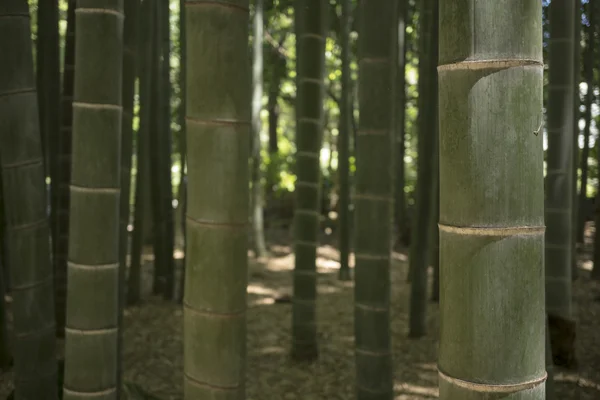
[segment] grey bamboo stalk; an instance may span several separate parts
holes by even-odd
[[[548,92],[547,117],[547,131],[548,135],[545,218],[547,228],[545,240],[546,280],[546,309],[549,314],[568,319],[572,316],[571,286],[572,282],[572,243],[571,239],[572,231],[571,225],[573,221],[571,211],[573,199],[572,191],[573,145],[573,83],[574,79],[573,62],[565,62],[565,60],[573,60],[574,38],[574,8],[572,2],[552,2],[548,12],[550,22]]]
[[[55,293],[55,302],[57,333],[57,337],[64,337],[66,315],[67,270],[69,235],[70,192],[72,141],[72,126],[73,112],[72,108],[74,77],[75,39],[75,16],[76,0],[69,0],[68,4],[62,85],[61,108],[61,125],[58,140],[58,169],[57,178],[53,185],[58,191],[56,218],[56,233],[53,237]]]
[[[3,259],[9,271],[13,304],[13,321],[12,344],[15,366],[15,400],[57,399],[55,348],[55,329],[53,291],[53,276],[50,258],[50,233],[47,212],[47,191],[45,181],[44,163],[39,126],[37,93],[34,72],[29,11],[27,0],[4,0],[0,9],[0,53],[2,57],[0,68],[0,162],[2,181],[2,197],[4,222],[3,247]]]
[[[70,400],[95,398],[113,399],[118,397],[117,378],[119,292],[119,192],[121,155],[123,40],[123,0],[88,0],[78,2],[76,11],[75,78],[74,86],[71,197],[71,214],[68,269],[67,318],[65,333],[65,356],[64,399]]]
[[[358,400],[377,399],[393,399],[393,377],[390,324],[390,272],[393,220],[393,196],[395,139],[394,130],[394,99],[396,95],[394,88],[394,77],[396,73],[395,51],[397,34],[396,3],[385,0],[373,0],[359,2],[359,64],[358,85],[360,118],[356,147],[356,193],[354,198],[355,208],[355,288],[354,292],[356,386]]]
[[[297,360],[313,360],[318,357],[316,305],[316,287],[317,283],[316,254],[318,238],[320,211],[320,152],[324,125],[323,112],[323,85],[325,62],[325,39],[326,32],[325,21],[328,2],[324,0],[299,0],[295,7],[295,20],[297,35],[297,82],[296,113],[297,128],[296,141],[296,172],[297,178],[295,191],[296,201],[294,215],[294,240],[295,262],[293,281],[292,328],[292,357]]]
[[[253,135],[252,146],[252,169],[251,173],[252,187],[252,212],[253,244],[256,257],[264,257],[267,253],[264,234],[263,207],[264,199],[264,188],[262,183],[261,162],[261,131],[262,127],[260,114],[262,109],[263,89],[263,20],[264,13],[263,6],[263,0],[255,0],[254,15],[253,64],[253,83],[252,116]]]
[[[426,334],[427,288],[428,270],[431,252],[431,238],[434,198],[437,194],[435,188],[437,179],[436,172],[436,155],[438,151],[437,116],[437,76],[438,0],[422,0],[420,9],[419,78],[418,88],[419,92],[418,103],[419,112],[417,121],[419,133],[418,140],[417,180],[415,214],[413,224],[409,264],[409,270],[411,274],[411,286],[409,324],[409,336],[413,338],[421,337]]]
[[[480,400],[494,398],[541,400],[545,399],[544,232],[543,152],[541,123],[543,119],[542,106],[543,67],[542,54],[542,4],[537,0],[484,2],[471,0],[459,4],[440,0],[439,96],[440,162],[440,308],[439,387],[441,400]]]
[[[185,0],[187,49],[186,126],[188,153],[188,201],[186,221],[188,237],[183,308],[184,400],[207,399],[240,400],[245,398],[247,250],[248,246],[249,198],[249,143],[251,132],[251,69],[248,55],[249,37],[249,0],[238,0],[234,3],[219,3],[212,1]]]
[[[349,139],[350,135],[352,112],[352,107],[350,101],[350,96],[352,81],[350,66],[350,38],[352,5],[350,0],[341,0],[342,11],[341,20],[341,71],[342,77],[340,103],[340,130],[338,138],[338,169],[340,190],[338,212],[339,210],[339,240],[340,262],[339,279],[344,281],[351,280],[351,275],[349,265],[350,241],[350,184],[349,179],[350,169],[349,165],[350,147]]]

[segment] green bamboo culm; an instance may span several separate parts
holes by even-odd
[[[574,80],[573,63],[564,60],[573,60],[574,42],[574,8],[572,2],[555,1],[551,3],[549,10],[550,23],[548,88],[547,123],[548,146],[547,157],[545,218],[547,227],[545,239],[546,281],[546,309],[549,314],[566,319],[572,318],[572,297],[571,293],[572,279],[572,232],[571,225],[573,221],[571,210],[573,201],[572,189],[573,147],[573,84]]]
[[[358,400],[393,400],[393,377],[390,324],[390,272],[393,219],[393,195],[395,139],[394,128],[395,113],[393,100],[395,96],[394,83],[396,72],[395,51],[397,32],[396,3],[388,0],[372,0],[359,2],[358,85],[360,118],[356,147],[356,193],[354,198],[355,208],[355,300],[354,319],[356,366],[356,387]]]
[[[148,183],[149,165],[149,126],[151,122],[150,102],[151,90],[150,62],[153,45],[152,34],[155,27],[153,16],[155,10],[149,0],[143,0],[139,6],[139,19],[136,52],[138,59],[137,68],[139,79],[139,127],[136,137],[137,157],[134,201],[135,205],[133,220],[134,228],[131,241],[131,263],[127,283],[127,305],[137,304],[141,298],[141,282],[142,254],[146,220],[145,219],[146,211],[150,206],[150,196],[145,196]]]
[[[38,111],[38,104],[34,74],[29,10],[27,0],[4,0],[0,8],[0,52],[2,59],[0,66],[0,160],[2,175],[2,192],[4,223],[4,249],[6,253],[3,258],[9,271],[13,306],[13,321],[12,344],[15,367],[15,400],[57,399],[55,348],[55,327],[53,293],[53,275],[50,258],[50,231],[47,213],[47,195]]]
[[[249,143],[251,132],[251,72],[248,54],[249,38],[249,0],[238,0],[223,4],[211,1],[186,0],[185,5],[187,45],[186,50],[186,126],[188,157],[187,248],[183,310],[184,400],[208,399],[233,400],[245,400],[247,251],[248,245],[249,197]]]
[[[60,188],[58,182],[58,164],[60,124],[60,85],[61,81],[60,70],[59,17],[59,0],[38,1],[37,8],[36,68],[40,127],[45,164],[45,175],[50,178],[51,183],[49,187],[50,201],[50,225],[52,240],[52,255],[56,254],[56,244],[58,240],[58,199]]]
[[[583,244],[585,231],[586,215],[584,211],[586,207],[588,180],[588,161],[590,150],[589,143],[590,139],[592,115],[591,106],[594,102],[594,95],[593,90],[587,90],[584,101],[585,105],[585,110],[584,117],[585,123],[584,134],[584,145],[581,156],[581,187],[578,198],[578,207],[573,208],[579,208],[577,234],[577,242]],[[586,43],[583,62],[584,78],[588,88],[594,88],[594,72],[595,62],[594,57],[596,49],[595,30],[595,23],[596,19],[594,3],[588,2],[587,17],[589,25],[586,28]],[[574,125],[577,125],[577,135],[579,132],[578,123],[579,125],[579,81],[577,78],[575,82],[576,89]],[[575,24],[579,28],[582,24]],[[575,43],[577,43],[577,29]],[[575,274],[576,269],[572,270]],[[575,2],[580,5],[579,1]]]
[[[63,73],[61,103],[61,124],[58,142],[57,178],[53,181],[52,186],[56,187],[58,194],[55,214],[56,218],[56,232],[53,236],[55,295],[55,302],[57,333],[57,337],[64,337],[66,314],[67,276],[68,243],[69,237],[70,182],[71,175],[72,133],[72,125],[73,113],[72,109],[74,76],[75,40],[75,16],[76,0],[69,0],[68,4]]]
[[[253,132],[251,144],[252,146],[252,168],[251,172],[252,194],[251,207],[252,205],[252,241],[255,254],[257,258],[266,256],[267,252],[264,233],[264,219],[263,215],[264,199],[264,187],[262,183],[261,159],[261,134],[262,126],[260,114],[262,109],[263,91],[263,46],[264,16],[263,0],[255,0],[253,26],[254,30],[253,47],[253,76],[252,83],[253,87],[252,102],[252,122]]]
[[[411,285],[409,325],[409,337],[416,338],[424,336],[426,332],[427,292],[428,270],[432,246],[431,235],[433,220],[436,191],[437,173],[438,132],[436,127],[438,118],[437,99],[437,85],[438,21],[438,0],[422,0],[420,4],[420,33],[418,99],[418,150],[417,171],[418,175],[416,193],[415,217],[412,230],[414,234],[411,243],[409,262],[409,270]]]
[[[439,378],[440,400],[481,400],[495,398],[518,400],[541,400],[545,399],[544,228],[543,155],[541,122],[543,118],[542,105],[543,68],[542,53],[542,17],[541,2],[537,0],[483,2],[472,0],[460,2],[440,1],[439,67],[440,191],[440,315]]]
[[[185,0],[179,0],[179,28],[180,60],[179,64],[180,104],[178,112],[180,128],[179,136],[180,168],[181,171],[179,185],[179,207],[181,208],[180,215],[182,222],[181,226],[183,239],[183,255],[182,266],[185,267],[186,247],[187,242],[185,217],[186,213],[187,201],[186,154],[186,149],[185,112],[186,108],[185,104],[186,92],[186,37],[185,33],[186,29],[185,4]],[[180,288],[177,299],[180,304],[183,300],[183,292],[185,276],[185,272],[182,267],[180,274]]]
[[[119,293],[119,224],[121,157],[123,42],[123,0],[78,0],[76,9],[75,74],[74,91],[70,227],[65,355],[64,399],[69,400],[96,398],[109,400],[118,398],[117,378]]]
[[[395,120],[396,144],[396,149],[395,164],[396,168],[395,177],[395,220],[397,229],[398,241],[403,245],[406,237],[407,225],[406,195],[404,191],[405,187],[405,169],[404,157],[406,150],[405,140],[406,124],[406,101],[407,97],[406,88],[406,66],[407,40],[406,27],[410,24],[409,0],[400,0],[397,7],[398,42],[397,55],[398,62],[397,64],[396,89],[397,97],[395,98],[396,104],[395,112],[398,113]]]
[[[351,274],[349,266],[350,240],[350,168],[349,164],[350,150],[350,135],[352,112],[352,106],[350,99],[352,80],[350,68],[350,45],[351,15],[352,9],[350,0],[341,0],[341,78],[340,115],[340,130],[337,144],[338,152],[339,196],[339,240],[340,262],[339,279],[343,281],[351,280]]]
[[[119,230],[119,304],[118,359],[117,388],[121,387],[122,372],[123,312],[125,301],[125,287],[127,264],[127,258],[129,246],[129,238],[128,227],[130,219],[130,199],[133,141],[133,123],[136,69],[136,51],[138,28],[138,14],[139,0],[125,0],[124,5],[124,14],[127,21],[123,28],[123,54],[122,119],[120,189]]]
[[[170,100],[171,94],[170,75],[170,29],[169,18],[170,12],[168,2],[157,0],[151,0],[150,5],[155,9],[154,22],[156,27],[151,33],[154,43],[152,48],[151,69],[152,78],[151,116],[149,148],[150,148],[151,197],[154,225],[154,251],[155,255],[154,268],[153,294],[161,294],[168,300],[173,298],[174,283],[173,254],[174,240],[171,177],[171,159]]]
[[[319,161],[323,127],[323,84],[325,64],[326,13],[329,2],[322,0],[299,0],[295,6],[295,21],[297,53],[296,142],[296,173],[297,177],[295,191],[296,201],[294,215],[294,240],[295,262],[293,278],[292,331],[292,359],[310,361],[318,357],[316,305],[317,272],[316,265],[320,211],[320,165]]]
[[[159,171],[156,176],[159,181],[160,195],[157,199],[160,203],[161,215],[162,219],[158,224],[158,228],[161,232],[161,242],[163,257],[161,268],[164,274],[164,290],[163,295],[166,300],[173,300],[175,284],[174,277],[174,261],[173,257],[174,247],[174,214],[172,204],[173,200],[172,177],[172,160],[171,101],[172,90],[170,78],[171,65],[170,16],[170,1],[159,1],[158,17],[157,21],[160,38],[160,49],[159,80],[161,87],[157,113],[159,117],[159,137],[157,141],[150,144],[156,143],[160,146],[157,150],[158,154]]]
[[[60,127],[60,63],[59,34],[59,0],[54,0],[38,1],[36,53],[36,66],[38,94],[38,105],[40,117],[40,127],[45,163],[46,175],[55,180],[50,190],[51,194],[51,226],[53,237],[56,233],[56,216],[54,212],[58,193],[56,182],[56,162],[58,138]]]
[[[571,261],[572,271],[572,280],[578,279],[578,271],[577,252],[579,217],[584,213],[579,211],[578,202],[578,188],[579,146],[579,140],[580,132],[579,127],[580,113],[579,109],[581,104],[580,93],[580,82],[582,77],[581,70],[581,25],[581,0],[574,0],[573,2],[575,23],[573,24],[574,42],[573,61],[574,59],[573,70],[574,81],[573,88],[573,115],[572,124],[573,128],[572,133],[573,146],[572,169],[572,182],[571,180],[573,201],[572,205],[572,233],[571,237],[572,247]],[[586,182],[587,187],[587,175],[584,181],[584,175],[588,172],[582,168],[581,173],[581,187],[584,187],[583,183]],[[586,149],[584,145],[582,156]],[[590,21],[590,26],[594,25]]]

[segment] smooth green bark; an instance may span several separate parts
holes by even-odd
[[[393,376],[390,325],[390,273],[393,215],[393,165],[395,136],[393,127],[395,94],[393,82],[396,71],[395,52],[396,14],[395,3],[387,0],[362,1],[359,5],[359,64],[358,85],[360,120],[357,134],[356,153],[355,236],[355,323],[356,387],[358,400],[388,400],[393,398]]]
[[[252,138],[252,168],[251,172],[252,190],[252,223],[253,239],[252,241],[256,257],[264,257],[267,253],[264,234],[264,221],[263,217],[264,189],[262,182],[261,161],[261,138],[260,138],[262,126],[260,114],[262,109],[263,89],[263,21],[264,17],[263,0],[255,0],[253,28],[254,28],[253,51],[253,73],[252,120],[253,133]]]
[[[183,391],[185,400],[243,400],[245,396],[247,253],[248,243],[249,199],[249,143],[251,132],[251,72],[248,54],[249,36],[249,0],[237,0],[227,3],[187,0],[185,4],[187,45],[186,128],[188,151],[188,203],[186,221],[188,238],[183,313],[184,373]]]
[[[56,399],[55,327],[53,293],[53,276],[50,258],[50,233],[47,212],[47,196],[38,112],[38,103],[35,84],[29,13],[27,0],[5,0],[0,5],[0,52],[2,59],[0,66],[0,163],[2,174],[2,196],[4,223],[4,260],[9,271],[13,304],[13,340],[15,400]]]
[[[57,179],[52,183],[58,192],[57,202],[53,206],[57,207],[54,213],[56,217],[56,233],[53,237],[55,293],[55,302],[57,333],[57,337],[64,337],[64,332],[66,317],[67,267],[69,236],[70,182],[71,177],[72,129],[73,111],[72,106],[73,98],[75,43],[75,16],[76,0],[70,0],[68,4],[62,85],[61,108],[61,123],[58,141]]]
[[[352,84],[352,79],[350,67],[350,39],[352,4],[350,0],[341,0],[341,63],[341,85],[340,108],[340,127],[337,146],[338,154],[339,196],[339,242],[340,262],[339,279],[344,281],[351,280],[351,274],[349,266],[350,240],[350,168],[349,164],[350,150],[350,135],[352,112],[351,96]]]
[[[428,270],[431,252],[431,235],[433,219],[433,208],[437,178],[436,157],[438,150],[438,137],[437,124],[438,120],[437,93],[437,74],[438,0],[422,0],[420,9],[419,76],[418,88],[419,92],[418,103],[419,112],[417,121],[418,129],[418,145],[417,178],[415,216],[413,223],[409,264],[409,269],[411,276],[411,287],[409,321],[409,337],[416,338],[426,335],[427,287]]]
[[[549,76],[547,114],[547,127],[548,141],[547,158],[545,218],[547,228],[545,238],[546,282],[546,309],[548,313],[565,318],[572,317],[572,297],[571,293],[572,277],[572,215],[573,197],[572,193],[573,143],[573,84],[574,80],[573,63],[564,60],[573,60],[574,38],[574,8],[572,2],[551,2],[549,12],[550,28],[549,51]]]
[[[541,129],[543,72],[542,51],[542,17],[541,2],[537,0],[484,2],[476,0],[440,1],[439,67],[440,191],[440,323],[439,370],[440,400],[541,400],[545,398],[544,237],[543,150]]]
[[[71,182],[70,227],[65,355],[65,374],[63,394],[65,400],[85,399],[112,400],[118,397],[117,382],[119,292],[119,223],[121,156],[123,44],[123,0],[78,0],[76,9],[75,74],[73,112],[72,168]]]
[[[315,360],[318,356],[318,350],[316,322],[316,296],[317,278],[316,259],[320,214],[320,154],[324,124],[323,105],[323,84],[325,63],[326,15],[328,4],[326,0],[299,0],[295,6],[295,15],[297,51],[296,144],[296,173],[297,179],[295,184],[294,237],[295,264],[293,278],[292,331],[292,357],[297,360]]]

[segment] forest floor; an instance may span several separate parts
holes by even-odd
[[[338,251],[328,245],[319,247],[317,264],[319,273],[318,308],[319,360],[311,364],[296,364],[289,359],[290,339],[291,307],[289,303],[276,303],[275,298],[290,295],[294,257],[289,246],[281,241],[270,245],[270,258],[261,260],[250,257],[248,296],[248,347],[247,400],[349,400],[355,397],[355,380],[353,338],[353,283],[338,281]],[[140,305],[125,310],[124,357],[125,380],[138,384],[146,390],[164,400],[182,398],[182,311],[179,305],[148,295]],[[410,340],[407,336],[410,287],[406,280],[408,266],[406,252],[395,252],[393,256],[392,275],[392,327],[396,400],[421,399],[433,399],[438,397],[436,365],[439,327],[439,312],[437,304],[430,302],[427,310],[428,332],[424,338]],[[581,258],[578,278],[574,283],[573,292],[578,321],[577,338],[578,371],[555,369],[557,399],[600,400],[600,285],[589,279],[590,260]],[[4,399],[11,385],[12,372],[0,375],[0,399]],[[146,267],[146,293],[150,292],[151,261],[148,257]]]

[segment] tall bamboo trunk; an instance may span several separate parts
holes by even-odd
[[[263,217],[264,197],[264,188],[262,182],[261,161],[261,138],[260,138],[262,126],[260,114],[262,109],[263,87],[263,21],[264,15],[263,4],[263,0],[255,0],[254,17],[253,64],[253,83],[252,116],[253,135],[252,142],[252,169],[251,173],[252,193],[252,211],[253,245],[256,257],[264,257],[267,253],[264,234],[264,221]]]
[[[75,46],[75,16],[76,0],[70,0],[68,4],[62,85],[61,108],[61,125],[58,140],[58,167],[57,178],[53,185],[58,190],[58,195],[55,214],[56,218],[56,233],[53,237],[54,257],[54,267],[57,337],[64,337],[64,332],[66,317],[67,276],[67,266],[69,237],[70,191],[72,142],[73,98]]]
[[[152,33],[155,28],[155,24],[153,19],[154,11],[150,0],[143,0],[139,8],[139,33],[137,37],[137,55],[138,59],[137,68],[139,79],[139,127],[136,138],[137,154],[135,189],[134,229],[131,242],[131,264],[127,284],[127,304],[132,305],[139,302],[141,295],[141,272],[143,260],[144,233],[148,222],[145,217],[151,205],[151,199],[146,190],[149,182],[149,132],[151,120],[150,100],[151,92],[151,55],[153,47]]]
[[[122,115],[121,162],[120,178],[121,186],[119,214],[119,315],[118,360],[117,387],[121,388],[122,372],[123,324],[123,309],[125,305],[125,296],[127,265],[127,258],[129,246],[129,238],[128,227],[130,219],[130,198],[133,143],[133,126],[136,68],[136,48],[138,29],[138,14],[139,0],[126,0],[124,6],[124,14],[128,23],[124,24],[123,37],[123,76],[122,99],[123,110]]]
[[[350,168],[349,162],[350,152],[350,135],[352,112],[352,107],[350,101],[350,97],[352,82],[350,67],[350,39],[352,4],[350,0],[341,0],[342,11],[341,20],[341,74],[340,121],[340,129],[338,135],[338,164],[339,186],[339,204],[338,208],[339,216],[339,241],[340,261],[339,280],[351,280],[351,275],[349,265],[350,241]]]
[[[581,185],[579,193],[577,235],[577,242],[583,244],[586,218],[586,212],[585,214],[587,195],[588,171],[589,143],[592,117],[591,107],[594,101],[594,95],[593,91],[594,85],[594,62],[595,40],[595,17],[594,9],[589,2],[587,15],[589,24],[586,30],[586,44],[584,58],[584,77],[587,87],[587,92],[585,98],[585,111],[584,118],[585,122],[584,135],[584,146],[581,155],[580,166],[581,164]],[[577,95],[576,104],[579,105],[579,83],[576,79],[576,91]],[[576,120],[578,125],[579,107],[576,107]],[[580,27],[582,23],[578,22],[576,26]]]
[[[574,81],[573,62],[564,62],[574,59],[574,32],[575,10],[572,2],[559,2],[551,2],[549,10],[550,31],[549,48],[549,61],[547,119],[547,131],[548,135],[545,218],[547,229],[545,239],[546,281],[546,310],[548,314],[568,322],[565,327],[574,324],[572,306],[572,222],[573,192],[572,188],[573,170],[573,107]],[[553,354],[566,344],[553,342]],[[575,354],[565,356],[571,358]],[[551,322],[550,330],[554,329]]]
[[[53,276],[50,258],[50,233],[47,212],[47,194],[38,113],[38,104],[35,84],[28,2],[24,0],[4,0],[0,9],[0,52],[2,59],[0,66],[0,157],[4,230],[3,240],[4,260],[10,272],[11,292],[13,300],[13,339],[15,400],[57,399],[55,348],[55,331],[53,289]]]
[[[395,141],[394,126],[394,100],[395,96],[394,79],[396,72],[396,3],[385,0],[359,2],[359,64],[358,85],[360,118],[357,136],[356,151],[355,238],[355,323],[356,387],[358,400],[377,399],[393,399],[393,374],[391,348],[390,319],[390,272],[393,218],[393,186]]]
[[[405,77],[406,69],[406,54],[407,48],[406,41],[407,37],[406,32],[406,28],[409,23],[409,0],[400,0],[397,7],[398,15],[397,19],[398,31],[397,43],[398,47],[397,52],[398,56],[396,86],[396,90],[397,96],[395,100],[397,114],[395,131],[397,136],[395,163],[396,167],[395,178],[395,214],[396,230],[399,242],[405,244],[407,228],[405,185],[405,181],[406,169],[404,159],[406,148],[405,139],[406,117],[406,81]]]
[[[542,91],[543,79],[541,2],[537,0],[483,2],[472,0],[459,3],[440,1],[439,101],[440,157],[440,321],[439,374],[440,400],[480,400],[494,398],[526,400],[543,400],[545,396],[544,334],[544,215],[542,121]]]
[[[295,14],[297,49],[296,145],[296,173],[297,177],[295,191],[296,201],[294,213],[294,240],[295,262],[293,281],[292,330],[292,358],[299,360],[315,360],[318,356],[316,321],[316,294],[317,278],[316,259],[320,214],[320,193],[321,189],[320,156],[324,122],[323,107],[323,85],[325,62],[326,14],[328,3],[324,0],[301,0],[296,3]]]
[[[580,113],[579,109],[580,105],[580,88],[579,86],[581,79],[581,0],[574,0],[573,5],[576,20],[573,26],[574,37],[573,66],[574,64],[573,73],[574,78],[573,91],[573,116],[572,121],[573,129],[572,133],[573,143],[572,176],[572,195],[573,199],[572,214],[571,256],[572,276],[573,280],[577,279],[578,274],[577,249],[578,226],[579,216],[583,211],[578,209],[578,191],[577,187],[578,179],[579,149],[579,125]]]
[[[185,125],[186,99],[186,71],[187,59],[186,54],[187,40],[186,35],[185,0],[179,0],[179,24],[180,34],[179,38],[180,44],[180,68],[179,72],[180,94],[180,108],[179,112],[180,124],[180,129],[179,138],[180,142],[181,172],[181,178],[179,184],[179,203],[180,211],[183,242],[183,256],[180,279],[180,290],[178,294],[178,302],[183,302],[183,292],[185,276],[185,261],[187,245],[187,234],[185,217],[187,212],[187,174],[186,170],[187,150]]]
[[[248,54],[249,30],[249,0],[241,0],[228,4],[210,1],[186,0],[187,74],[186,101],[186,127],[188,150],[188,204],[186,220],[188,237],[185,286],[183,306],[184,400],[207,399],[240,400],[245,398],[247,249],[248,245],[249,175],[248,161],[251,130],[251,72]]]
[[[64,399],[118,398],[117,380],[119,292],[119,211],[121,160],[123,41],[123,1],[88,0],[78,2],[76,12],[75,79],[74,88],[70,228],[65,358]]]
[[[38,105],[40,117],[40,126],[45,163],[46,176],[56,179],[57,168],[58,138],[60,127],[60,60],[59,37],[59,0],[54,0],[38,1],[36,56],[36,68],[38,92]],[[57,187],[53,181],[50,190],[51,205],[56,205]],[[56,216],[52,214],[51,227],[53,235],[56,230]]]
[[[409,336],[415,338],[425,335],[426,331],[427,293],[428,270],[431,252],[431,236],[434,198],[436,194],[435,189],[437,179],[436,156],[438,150],[437,111],[437,90],[438,16],[438,0],[421,0],[420,18],[419,79],[418,87],[419,91],[418,104],[419,113],[417,122],[418,126],[418,143],[417,180],[415,214],[412,231],[409,269],[411,276],[410,316],[409,321]]]
[[[173,257],[174,251],[174,224],[172,176],[172,143],[171,120],[171,101],[172,91],[170,77],[171,65],[170,61],[171,55],[170,26],[170,1],[159,1],[158,28],[160,35],[160,41],[161,59],[159,67],[159,80],[162,87],[158,110],[160,130],[158,143],[159,176],[160,198],[156,199],[160,202],[162,221],[157,225],[162,237],[161,243],[164,248],[163,252],[164,290],[164,298],[171,301],[174,297],[174,261]]]

